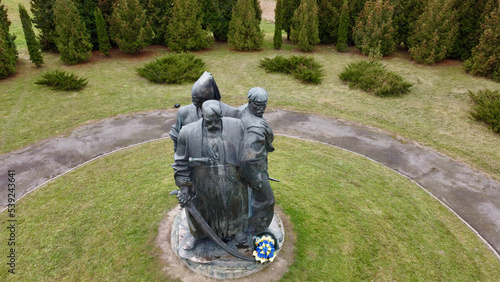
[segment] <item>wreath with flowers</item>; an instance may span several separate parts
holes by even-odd
[[[253,237],[254,245],[254,249],[253,256],[255,257],[256,261],[260,261],[262,263],[271,262],[275,259],[276,255],[276,241],[274,236],[270,233],[264,233]]]

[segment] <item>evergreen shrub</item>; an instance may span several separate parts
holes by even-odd
[[[313,57],[299,56],[293,56],[287,59],[280,55],[273,58],[265,58],[260,61],[260,67],[265,69],[268,72],[276,72],[294,75],[293,76],[297,79],[305,83],[320,84],[324,75],[322,69],[322,65],[316,62]]]
[[[349,64],[339,76],[341,80],[348,83],[350,88],[359,88],[365,91],[373,93],[378,96],[400,96],[409,92],[409,88],[413,85],[411,83],[407,82],[399,75],[387,70],[383,64],[378,61],[361,61]]]
[[[48,86],[54,90],[59,90],[66,91],[79,90],[86,86],[88,82],[85,78],[79,78],[73,73],[68,73],[64,71],[54,70],[55,71],[50,71],[43,74],[41,78],[36,81],[35,84]]]
[[[152,62],[145,64],[143,67],[136,69],[137,73],[141,76],[153,82],[158,83],[177,84],[181,84],[184,82],[194,82],[203,74],[204,70],[205,64],[201,58],[196,58],[194,54],[188,53],[175,53],[173,54],[168,54]]]
[[[472,117],[478,121],[488,124],[491,129],[495,132],[500,134],[500,91],[483,90],[476,93],[469,91],[469,95],[475,104],[471,112]]]

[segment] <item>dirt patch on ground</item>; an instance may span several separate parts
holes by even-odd
[[[274,18],[276,2],[274,1],[269,1],[261,0],[260,3],[260,4],[262,11],[262,19],[272,22],[274,22]]]

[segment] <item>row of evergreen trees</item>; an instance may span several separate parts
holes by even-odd
[[[391,55],[399,45],[408,49],[412,58],[419,63],[432,64],[447,58],[464,59],[466,71],[476,75],[491,76],[500,83],[500,0],[331,0],[277,0],[275,13],[276,27],[274,39],[274,48],[280,48],[282,43],[281,30],[285,30],[289,39],[298,44],[299,49],[306,51],[312,50],[317,42],[336,44],[337,50],[342,52],[346,51],[348,45],[354,45],[361,50],[363,54],[378,57]]]
[[[312,51],[317,43],[334,43],[339,51],[346,51],[348,45],[354,45],[367,55],[378,56],[390,55],[399,46],[405,46],[417,62],[431,64],[447,58],[459,58],[465,61],[466,70],[477,75],[500,77],[499,0],[276,0],[274,48],[280,48],[282,43],[282,30],[302,51]],[[262,47],[263,34],[259,26],[262,15],[258,0],[30,0],[34,26],[39,29],[38,46],[28,29],[30,18],[20,10],[29,50],[59,51],[64,62],[73,64],[85,61],[90,57],[92,49],[108,54],[112,44],[116,44],[123,52],[136,53],[150,44],[165,44],[173,51],[197,50],[207,47],[215,40],[227,40],[231,48],[239,50],[256,50]],[[8,21],[4,11],[6,22],[2,27],[0,43],[11,47],[0,50],[14,50],[13,37],[8,31]],[[10,51],[9,55],[2,55],[1,60],[15,61],[18,53]],[[29,51],[33,62],[38,65],[44,62],[33,55]]]

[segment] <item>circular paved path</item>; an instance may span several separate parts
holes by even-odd
[[[487,241],[495,254],[500,258],[500,184],[485,175],[447,157],[433,150],[410,141],[396,138],[372,128],[347,122],[324,117],[281,110],[267,112],[265,117],[269,122],[275,134],[321,142],[357,153],[382,164],[405,176],[418,184],[447,206]],[[168,132],[176,117],[176,110],[162,110],[151,112],[110,118],[94,124],[83,126],[75,130],[68,136],[49,139],[16,151],[0,156],[0,172],[6,175],[8,170],[16,170],[16,198],[18,199],[49,181],[87,162],[125,147],[162,138],[168,138]],[[7,177],[0,177],[0,209],[4,209],[7,203]]]

